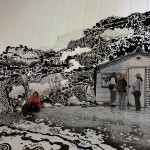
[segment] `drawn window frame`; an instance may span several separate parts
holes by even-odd
[[[111,74],[112,73],[101,73],[101,88],[108,88],[109,84],[110,84]]]

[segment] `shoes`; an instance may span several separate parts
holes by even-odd
[[[125,111],[127,109],[120,109],[119,107],[119,110],[121,110]]]
[[[111,105],[110,107],[117,107],[115,105]]]
[[[128,108],[129,106],[133,106],[129,103],[127,103]]]
[[[31,115],[26,115],[23,117],[28,118],[34,117]]]
[[[28,118],[33,117],[33,114],[31,113],[26,113],[28,114],[23,114],[23,117]]]
[[[31,112],[29,112],[28,115],[33,115],[33,113]]]

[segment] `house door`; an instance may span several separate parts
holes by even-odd
[[[131,87],[129,89],[129,93],[128,97],[129,103],[135,106],[135,102],[133,94],[130,93],[133,91],[132,85],[135,83],[136,79],[136,76],[135,78],[136,73],[140,73],[143,80],[143,83],[142,88],[143,86],[142,90],[141,97],[140,96],[141,107],[145,107],[145,95],[144,97],[145,93],[144,95],[145,83],[144,85],[145,81],[145,68],[129,68],[128,71],[128,83]]]

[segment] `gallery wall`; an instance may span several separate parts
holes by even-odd
[[[0,86],[2,87],[0,91],[0,103],[2,106],[2,112],[13,111],[17,109],[20,98],[23,102],[34,91],[38,91],[42,102],[59,103],[67,105],[70,98],[75,98],[80,104],[81,101],[95,103],[96,101],[95,97],[96,85],[96,71],[100,66],[102,64],[131,53],[135,53],[137,48],[138,48],[148,54],[150,53],[150,36],[149,32],[150,26],[150,10],[150,0],[67,0],[0,0],[0,53],[2,53],[0,56]]]
[[[2,53],[8,45],[13,46],[17,46],[21,44],[36,49],[42,49],[44,50],[49,48],[53,48],[58,51],[60,49],[65,45],[58,43],[62,45],[57,48],[57,40],[61,35],[62,37],[59,42],[68,42],[72,38],[76,38],[81,37],[82,33],[82,29],[87,29],[85,28],[92,27],[97,22],[102,19],[112,15],[123,16],[127,16],[131,13],[136,12],[144,12],[150,10],[150,0],[0,0],[0,53]],[[71,33],[65,39],[63,35],[64,35],[69,32]]]

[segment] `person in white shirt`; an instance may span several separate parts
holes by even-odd
[[[24,87],[25,91],[25,97],[27,100],[29,92],[29,87],[28,80],[27,76],[23,70],[21,73],[21,80],[20,80],[23,87]]]
[[[142,88],[142,84],[143,80],[140,73],[138,73],[134,76],[136,77],[136,81],[135,82],[133,86],[132,84],[133,89],[133,93],[135,100],[136,111],[140,111],[141,110],[141,106],[140,99]]]
[[[111,90],[110,91],[110,106],[113,107],[114,107],[113,103],[115,102],[116,98],[116,91],[117,93],[116,85],[116,81],[117,75],[114,71],[111,75],[110,85],[111,84],[112,84],[114,88]]]

